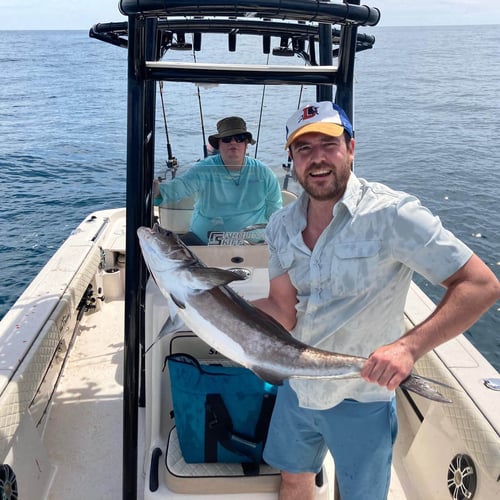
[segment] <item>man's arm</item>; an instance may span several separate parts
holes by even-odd
[[[433,313],[428,318],[391,344],[379,348],[374,351],[365,364],[361,373],[362,377],[366,380],[386,387],[390,390],[394,390],[410,373],[416,361],[430,350],[462,333],[469,327],[500,298],[500,283],[494,274],[478,256],[473,255],[466,264],[441,284],[448,290]]]
[[[267,298],[257,299],[251,303],[271,316],[284,326],[287,330],[291,330],[296,325],[296,311],[295,306],[297,302],[297,291],[291,282],[288,273],[284,273],[270,280],[269,294]]]

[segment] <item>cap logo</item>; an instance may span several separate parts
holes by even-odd
[[[302,116],[299,121],[300,122],[304,120],[310,119],[319,114],[319,108],[316,106],[308,106],[302,110]]]

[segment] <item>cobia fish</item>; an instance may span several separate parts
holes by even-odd
[[[358,378],[366,358],[326,351],[309,346],[296,339],[279,323],[270,316],[252,305],[226,285],[233,281],[245,279],[242,275],[235,271],[206,267],[179,239],[173,232],[166,230],[155,224],[153,228],[140,227],[137,232],[144,259],[156,283],[164,295],[175,303],[180,317],[193,332],[213,348],[228,358],[248,368],[270,384],[281,385],[284,379],[297,378]],[[401,383],[402,387],[429,399],[440,402],[452,402],[434,388],[429,382],[441,383],[412,374]]]

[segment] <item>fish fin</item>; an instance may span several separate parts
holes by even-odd
[[[195,280],[194,287],[200,290],[209,290],[239,280],[244,280],[245,278],[242,274],[232,271],[224,269],[211,267],[194,267],[189,270]]]
[[[180,330],[185,325],[181,318],[177,315],[173,316],[169,316],[161,328],[159,333],[156,338],[149,347],[145,350],[145,354],[162,338],[167,335],[174,333]]]
[[[179,309],[185,309],[185,303],[178,299],[175,295],[171,294],[170,293],[170,298]]]
[[[178,314],[174,316],[169,316],[162,327],[158,335],[157,340],[162,338],[167,335],[180,331],[184,326],[184,322]]]
[[[250,369],[260,378],[266,382],[267,382],[273,385],[279,386],[283,385],[283,379],[277,376],[276,374],[261,368],[253,367]]]
[[[164,295],[166,299],[168,308],[169,316],[173,320],[177,320],[178,318],[178,314],[179,307],[173,300],[168,293]],[[179,303],[181,302],[177,299]]]
[[[436,384],[451,390],[455,390],[453,388],[445,384],[432,379],[419,376],[420,375],[411,374],[399,385],[403,388],[433,401],[444,403],[452,403],[452,401],[439,392],[432,384]]]
[[[412,374],[412,376],[421,380],[424,381],[428,382],[435,385],[438,385],[447,389],[449,389],[455,391],[456,389],[447,384],[437,380],[420,375]]]

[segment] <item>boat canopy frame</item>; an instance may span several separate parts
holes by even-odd
[[[353,120],[353,88],[355,53],[372,47],[375,41],[374,36],[358,34],[358,26],[375,26],[380,20],[380,10],[362,5],[359,0],[347,0],[343,3],[316,0],[223,0],[119,0],[119,10],[129,18],[127,22],[97,24],[90,29],[89,36],[128,49],[126,227],[125,326],[124,349],[124,390],[122,499],[131,500],[137,497],[138,408],[144,405],[144,365],[145,295],[148,273],[142,257],[137,236],[137,227],[153,225],[153,202],[152,189],[154,169],[156,95],[156,81],[187,81],[197,83],[296,85],[308,84],[316,86],[316,99],[333,100],[345,109],[348,116]],[[203,34],[228,34],[230,52],[234,49],[236,35],[253,35],[262,37],[264,53],[270,50],[269,42],[272,37],[280,38],[280,49],[303,57],[309,65],[305,67],[180,63],[162,61],[168,50],[178,48],[175,44],[184,43],[186,33],[192,33],[197,51]],[[317,44],[319,61],[315,61]]]

